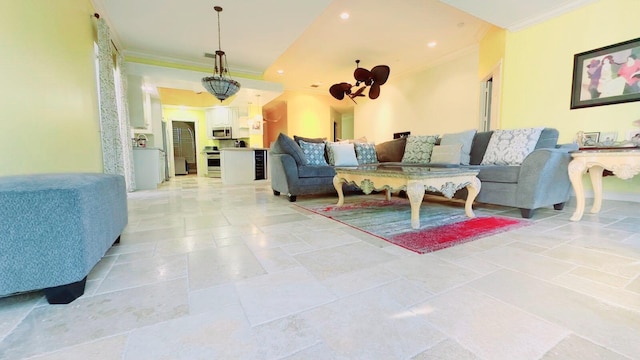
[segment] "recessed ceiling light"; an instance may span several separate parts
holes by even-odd
[[[277,69],[277,74],[282,75],[284,74],[284,70],[280,69],[278,71]]]
[[[433,41],[430,42],[426,45],[431,48],[435,47],[437,44],[437,42]]]
[[[344,20],[345,20],[349,19],[350,15],[349,13],[345,12],[344,12],[340,14],[340,18]]]

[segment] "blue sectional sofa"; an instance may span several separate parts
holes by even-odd
[[[113,244],[119,242],[120,236],[128,221],[125,181],[123,176],[92,173],[73,173],[69,174],[44,174],[0,177],[0,296],[43,289],[50,304],[67,304],[83,294],[87,275]]]
[[[476,198],[477,202],[515,207],[520,209],[523,218],[532,218],[534,209],[551,206],[560,211],[571,194],[571,186],[568,174],[568,164],[571,159],[569,152],[578,148],[576,144],[557,145],[559,132],[552,128],[543,128],[533,151],[525,158],[521,165],[481,165],[493,131],[472,133],[472,139],[470,143],[469,165],[432,163],[420,165],[401,163],[406,139],[397,139],[376,145],[379,163],[416,166],[449,167],[463,167],[479,169],[478,177],[482,184],[481,190]],[[314,194],[335,193],[333,182],[334,170],[332,166],[314,166],[305,163],[304,156],[296,146],[296,142],[283,133],[272,145],[270,153],[271,173],[271,185],[275,195],[286,194],[290,201],[296,201],[297,196]],[[466,189],[460,189],[455,197],[466,198]]]

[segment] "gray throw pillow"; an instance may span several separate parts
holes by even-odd
[[[444,134],[441,140],[440,145],[447,145],[462,144],[461,152],[460,157],[460,164],[465,165],[469,165],[470,161],[470,156],[473,139],[476,134],[477,130],[474,129],[466,131],[450,134]]]
[[[284,133],[280,133],[276,141],[278,143],[277,145],[282,152],[288,154],[292,156],[296,162],[297,165],[300,166],[308,165],[308,162],[305,156],[303,151],[298,144]]]

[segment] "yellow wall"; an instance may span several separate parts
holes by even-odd
[[[632,39],[638,37],[638,14],[640,10],[640,0],[602,0],[548,21],[517,32],[507,32],[506,43],[501,123],[503,128],[511,128],[527,126],[551,126],[560,130],[560,142],[572,142],[578,130],[607,132],[614,131],[618,133],[618,139],[624,139],[627,131],[635,129],[631,123],[640,117],[640,102],[610,105],[570,110],[570,94],[571,90],[574,54]],[[609,177],[605,179],[604,188],[605,192],[623,192],[640,194],[640,176],[627,182]]]
[[[304,93],[287,91],[276,100],[287,101],[287,111],[288,125],[287,134],[292,137],[295,135],[307,137],[325,137],[328,139],[332,139],[332,131],[333,127],[330,115],[332,99],[329,95],[319,95]]]
[[[59,0],[53,1],[21,0],[0,2],[0,94],[0,107],[2,111],[0,134],[0,175],[58,172],[103,172],[102,162],[97,92],[94,61],[95,20],[92,16],[94,10],[89,0]]]
[[[493,71],[496,66],[505,56],[506,36],[507,31],[498,27],[492,26],[487,32],[480,43],[480,54],[478,70],[479,71],[478,75],[481,80]]]
[[[365,98],[360,99],[354,109],[354,138],[366,136],[368,140],[378,143],[392,139],[393,133],[408,131],[415,135],[435,135],[460,131],[479,127],[479,109],[478,48],[472,48],[455,58],[445,60],[441,64],[396,78],[391,68],[392,77],[382,86],[379,98],[372,100]]]

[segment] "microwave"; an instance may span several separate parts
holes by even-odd
[[[231,127],[227,127],[225,126],[223,127],[214,127],[212,130],[212,138],[215,139],[232,139],[232,136]]]

